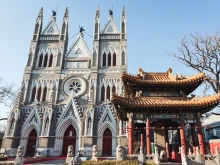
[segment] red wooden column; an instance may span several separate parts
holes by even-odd
[[[146,145],[147,149],[146,147],[147,153],[147,155],[150,155],[151,154],[150,149],[151,145],[150,140],[150,118],[147,118],[146,121]]]
[[[204,155],[205,153],[203,140],[202,129],[200,119],[198,116],[197,121],[197,127],[198,139],[200,151],[200,154]]]
[[[141,134],[141,139],[140,146],[143,147],[144,145],[143,138],[143,134]]]
[[[132,117],[129,117],[128,128],[128,154],[132,154],[133,144],[133,124]]]
[[[186,148],[185,139],[184,126],[184,118],[180,118],[180,134],[181,146],[185,148],[184,149],[185,155],[186,153]]]

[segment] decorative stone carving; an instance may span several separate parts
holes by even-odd
[[[93,145],[92,152],[92,159],[90,160],[97,161],[98,161],[98,154],[97,149],[97,145]]]
[[[181,157],[182,165],[188,165],[186,160],[186,156],[184,152],[184,147],[181,147]]]
[[[165,150],[161,150],[160,155],[160,161],[165,162],[167,161],[167,152]]]
[[[155,146],[155,150],[154,159],[154,163],[157,163],[155,164],[160,165],[159,156],[158,150],[157,146]]]
[[[125,151],[123,146],[121,145],[119,145],[116,150],[117,150],[117,160],[124,160],[125,156]]]
[[[69,144],[67,154],[66,163],[67,163],[72,159],[70,158],[74,157],[74,154],[73,147],[74,146],[70,145]]]
[[[142,164],[146,163],[146,156],[143,152],[143,147],[141,145],[140,149],[140,152],[138,156],[138,163],[140,164]]]
[[[17,165],[23,165],[23,152],[24,148],[21,146],[19,146],[17,151],[16,158],[14,164]]]
[[[68,163],[68,165],[81,165],[82,163],[82,162],[78,154],[76,155],[78,156],[71,158],[71,159]]]

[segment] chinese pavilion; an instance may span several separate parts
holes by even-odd
[[[145,72],[141,69],[139,69],[139,74],[135,75],[131,75],[124,72],[121,77],[125,88],[124,96],[113,95],[112,101],[117,111],[117,117],[123,121],[128,121],[128,153],[132,155],[135,151],[135,144],[137,141],[141,142],[146,150],[146,154],[149,155],[155,150],[150,146],[157,145],[159,152],[163,150],[169,153],[174,150],[178,151],[179,147],[183,146],[185,150],[185,154],[189,147],[195,152],[195,146],[199,146],[201,154],[205,154],[202,131],[200,120],[201,114],[206,113],[220,103],[220,93],[210,96],[199,98],[189,94],[195,90],[206,78],[203,72],[196,75],[185,77],[181,75],[172,76],[172,70],[170,67],[167,72],[153,73]],[[169,154],[166,155],[169,159]]]

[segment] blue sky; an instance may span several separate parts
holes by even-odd
[[[169,67],[173,68],[173,74],[180,73],[184,75],[188,75],[193,74],[192,70],[187,68],[167,54],[176,52],[181,38],[191,33],[211,34],[218,31],[220,27],[219,9],[220,1],[204,0],[178,0],[140,0],[136,1],[126,0],[50,0],[39,0],[35,1],[25,0],[2,0],[0,3],[0,21],[1,19],[0,34],[1,37],[0,42],[0,75],[5,81],[14,83],[19,87],[22,81],[23,73],[27,60],[27,55],[29,51],[30,41],[32,37],[35,21],[41,7],[44,7],[44,14],[43,21],[45,27],[48,22],[52,14],[52,10],[57,10],[58,5],[57,18],[57,25],[61,27],[62,18],[66,7],[69,7],[69,37],[71,37],[79,31],[79,25],[83,26],[87,33],[92,35],[93,31],[94,17],[97,6],[100,6],[101,22],[101,29],[107,21],[108,17],[108,10],[113,8],[114,21],[119,29],[120,18],[122,7],[125,6],[127,21],[127,26],[128,72],[132,73],[136,73],[140,67],[149,72],[167,71]],[[6,116],[6,112],[10,109],[0,104],[0,116]],[[85,34],[85,39],[91,51],[92,49],[92,38]],[[74,38],[69,41],[69,47],[74,40]]]

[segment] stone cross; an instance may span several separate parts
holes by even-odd
[[[17,151],[16,158],[14,164],[17,165],[23,165],[23,152],[24,148],[21,146],[19,146]]]

